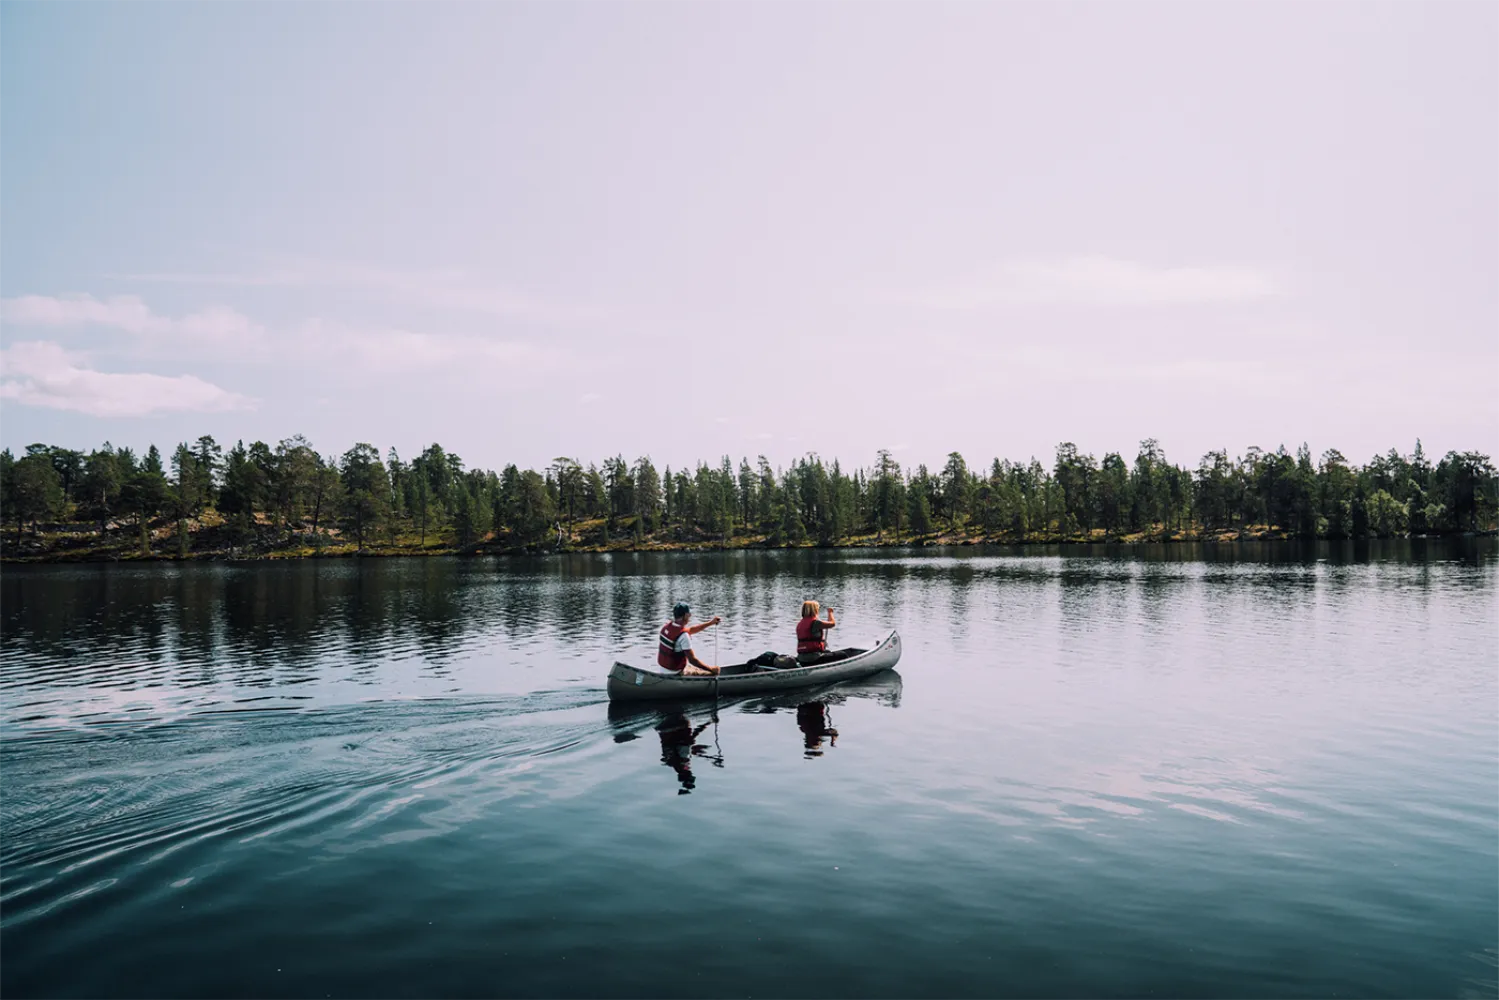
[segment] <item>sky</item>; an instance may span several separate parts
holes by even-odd
[[[305,435],[326,455],[365,441],[408,458],[435,440],[476,468],[650,455],[659,467],[763,454],[780,466],[808,453],[867,467],[883,447],[907,464],[1053,457],[1058,442],[1132,457],[1145,437],[1188,466],[1210,449],[1336,448],[1357,462],[1391,449],[1499,451],[1499,8],[1490,2],[1215,3],[776,3],[0,4],[0,444],[172,446],[208,433],[224,443]]]

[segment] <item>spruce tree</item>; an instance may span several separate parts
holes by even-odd
[[[104,537],[109,519],[116,510],[122,488],[122,481],[114,449],[106,442],[102,449],[91,452],[86,461],[81,486],[82,508],[85,513],[97,522],[100,538]]]
[[[343,487],[343,513],[345,529],[354,535],[357,548],[362,551],[365,539],[378,531],[388,511],[389,484],[387,470],[380,460],[378,451],[371,445],[360,442],[342,456],[340,473]]]
[[[913,535],[922,536],[932,533],[934,529],[930,504],[925,489],[916,488],[914,483],[912,488],[908,491],[908,518],[910,530]]]
[[[163,509],[169,496],[169,489],[159,451],[155,445],[151,445],[139,468],[128,479],[123,490],[123,503],[135,514],[139,530],[141,552],[148,555],[150,551],[150,520]]]

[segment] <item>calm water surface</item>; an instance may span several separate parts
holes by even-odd
[[[1066,554],[1043,550],[558,557],[528,561],[388,560],[285,564],[6,569],[0,580],[0,993],[21,996],[1495,996],[1499,907],[1499,592],[1493,538],[1450,545],[1176,548]],[[610,710],[601,685],[612,660],[651,661],[656,631],[675,599],[723,616],[722,657],[788,648],[803,598],[832,603],[850,645],[897,626],[906,642],[898,671],[824,691],[664,710]]]

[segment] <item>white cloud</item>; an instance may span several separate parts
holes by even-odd
[[[5,322],[12,325],[53,327],[94,325],[118,328],[134,333],[152,332],[162,319],[153,315],[141,299],[135,296],[119,296],[106,300],[98,300],[89,295],[60,298],[36,295],[28,295],[0,301]]]
[[[937,285],[905,298],[908,302],[940,309],[967,310],[996,305],[1044,303],[1074,303],[1100,305],[1159,305],[1249,301],[1277,295],[1281,291],[1272,277],[1264,272],[1241,266],[1202,266],[1160,267],[1100,256],[1080,256],[1056,260],[1018,260],[1002,262],[989,269],[960,280]]]
[[[200,312],[190,314],[175,322],[171,332],[189,337],[213,340],[233,340],[242,344],[247,340],[264,339],[267,335],[265,328],[232,309],[220,306],[214,306]]]
[[[137,369],[133,374],[105,373],[56,342],[17,344],[6,356],[5,379],[0,397],[10,402],[114,417],[135,416],[167,411],[240,409],[251,401],[192,375],[162,376],[140,370],[195,361],[248,363],[242,377],[262,379],[273,370],[278,378],[289,362],[309,370],[350,374],[357,378],[388,378],[408,375],[493,379],[542,376],[580,363],[565,346],[516,340],[474,332],[434,332],[394,327],[349,325],[317,318],[268,329],[229,307],[216,306],[178,317],[160,316],[133,294],[102,299],[87,295],[60,297],[29,295],[0,301],[9,341],[10,328],[109,328],[129,334],[97,351],[113,359],[110,367]]]
[[[79,366],[85,359],[52,342],[22,342],[0,351],[0,398],[21,404],[73,411],[101,417],[140,416],[163,412],[208,412],[252,408],[253,401],[191,375],[165,376],[147,373],[106,373]]]
[[[129,295],[100,299],[87,294],[63,297],[31,295],[0,301],[6,326],[59,328],[91,326],[118,329],[141,339],[136,347],[149,347],[152,341],[171,340],[174,353],[187,348],[216,357],[259,357],[291,355],[385,371],[493,365],[534,368],[549,365],[566,357],[563,351],[526,342],[469,334],[434,333],[390,327],[351,326],[314,318],[283,330],[270,330],[228,306],[214,306],[177,318],[156,314],[140,297]]]
[[[265,329],[233,309],[219,305],[176,319],[154,313],[138,296],[128,295],[100,299],[85,294],[63,297],[28,295],[0,301],[6,325],[26,327],[60,327],[99,326],[117,329],[139,336],[177,336],[199,341],[233,341],[241,345],[265,337]]]
[[[284,259],[263,271],[254,273],[206,273],[162,272],[114,276],[128,280],[169,283],[261,287],[342,287],[363,289],[384,297],[420,306],[468,312],[546,324],[566,324],[598,318],[598,310],[544,301],[497,283],[479,280],[461,271],[403,271],[352,263],[302,258]]]
[[[490,367],[540,369],[566,362],[567,355],[560,350],[524,342],[463,334],[440,334],[394,328],[348,326],[313,318],[300,325],[292,342],[294,350],[316,355],[331,362],[346,363],[352,362],[381,371],[400,371],[448,367],[466,372]]]

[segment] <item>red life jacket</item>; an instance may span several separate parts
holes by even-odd
[[[825,651],[826,647],[822,625],[815,616],[809,616],[801,619],[798,623],[796,631],[798,641],[797,653],[818,652]]]
[[[665,669],[675,672],[681,672],[688,663],[686,652],[677,652],[675,648],[676,641],[687,628],[672,620],[661,629],[658,650],[658,665]]]

